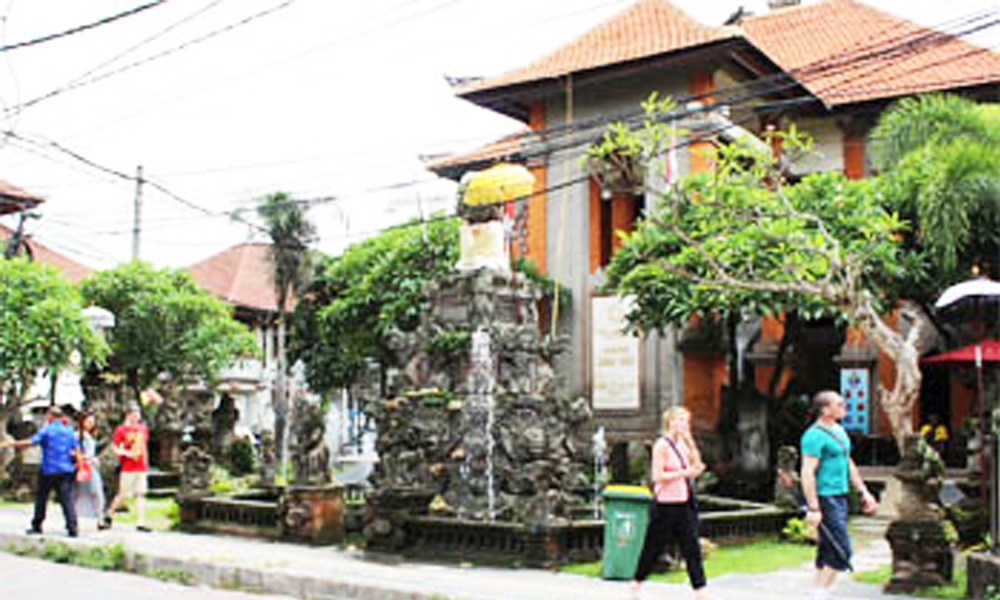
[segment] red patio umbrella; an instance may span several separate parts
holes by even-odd
[[[971,364],[976,362],[976,351],[977,345],[981,350],[981,361],[986,362],[1000,362],[1000,340],[994,339],[986,339],[979,343],[966,346],[921,359],[921,364],[942,364],[969,363]]]

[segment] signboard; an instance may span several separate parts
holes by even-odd
[[[594,410],[640,410],[640,339],[623,331],[626,324],[626,315],[631,305],[631,301],[613,296],[592,298],[592,362],[593,384],[592,401]]]
[[[841,393],[846,403],[847,412],[841,424],[846,431],[868,435],[870,426],[870,370],[866,368],[843,368],[841,372]]]

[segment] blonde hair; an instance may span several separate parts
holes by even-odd
[[[670,428],[670,422],[675,418],[682,415],[687,416],[690,422],[691,413],[688,409],[682,406],[676,406],[663,411],[662,420],[664,433],[668,432]],[[696,463],[702,462],[701,453],[692,434],[689,430],[681,441],[687,446],[690,455]]]

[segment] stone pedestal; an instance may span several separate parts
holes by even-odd
[[[986,553],[969,553],[967,560],[967,586],[966,597],[972,600],[985,600],[990,587],[1000,588],[1000,556]]]
[[[888,593],[910,593],[919,588],[944,585],[952,581],[953,573],[953,555],[944,524],[938,520],[900,520],[890,524],[886,536],[892,549],[892,578],[885,588]]]
[[[312,544],[332,544],[342,542],[344,537],[344,508],[343,487],[338,484],[328,486],[294,486],[286,489],[279,502],[279,534],[284,539],[300,541]]]

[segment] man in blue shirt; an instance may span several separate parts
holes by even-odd
[[[851,544],[847,533],[848,495],[849,484],[853,485],[860,496],[864,513],[871,514],[877,510],[878,503],[868,490],[850,454],[851,441],[839,422],[846,414],[846,403],[839,393],[827,390],[817,393],[813,400],[813,407],[818,417],[812,426],[807,429],[801,440],[802,465],[801,482],[807,506],[806,522],[813,527],[819,527],[819,542],[817,552],[814,600],[827,600],[838,572],[850,569]]]
[[[61,410],[57,407],[50,407],[46,415],[47,424],[29,439],[8,442],[0,444],[0,448],[13,447],[20,449],[33,445],[41,446],[42,458],[40,466],[36,493],[34,515],[28,534],[41,534],[50,491],[55,490],[62,508],[69,537],[76,537],[78,532],[77,520],[73,498],[73,488],[75,469],[75,460],[79,447],[78,441],[73,429],[66,424]]]

